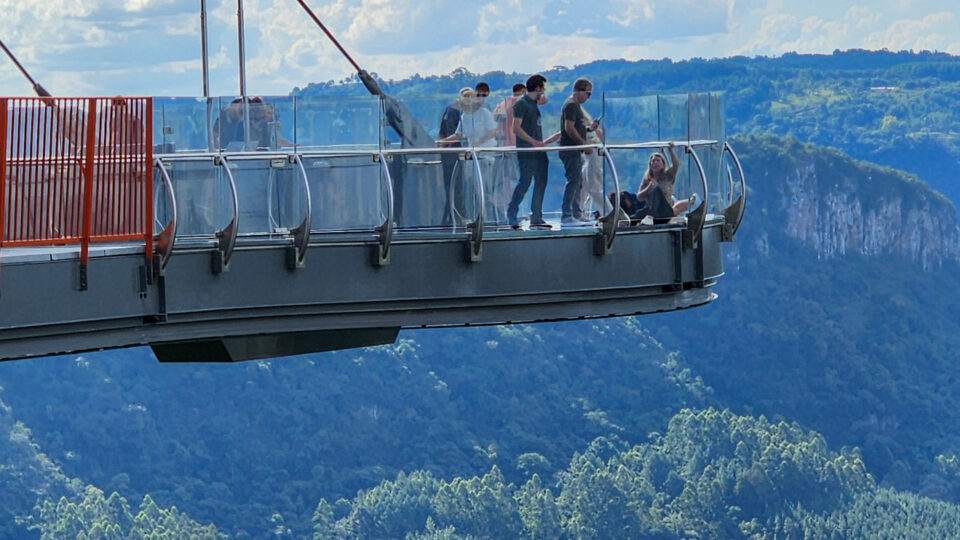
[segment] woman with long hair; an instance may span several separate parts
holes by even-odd
[[[652,153],[648,161],[648,166],[637,194],[637,198],[641,201],[648,201],[654,189],[659,189],[665,200],[671,203],[674,217],[688,210],[696,201],[695,193],[688,199],[684,199],[677,201],[673,198],[673,191],[680,162],[674,149],[674,144],[671,140],[668,145],[668,150],[671,160],[671,166],[667,169],[665,156],[659,152]],[[652,206],[649,202],[647,206]]]

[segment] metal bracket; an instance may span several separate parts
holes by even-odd
[[[746,200],[746,188],[745,179],[742,167],[738,157],[732,148],[729,143],[725,143],[723,152],[729,153],[739,176],[741,193],[737,200],[732,202],[724,211],[725,223],[730,224],[731,228],[729,236],[730,240],[723,239],[723,241],[731,241],[739,228],[745,212]]]
[[[148,282],[150,273],[151,273],[146,264],[138,266],[138,293],[140,298],[143,299],[147,298]]]
[[[237,191],[234,179],[225,156],[214,156],[214,163],[220,166],[226,176],[231,193],[231,197],[233,216],[230,222],[221,230],[216,232],[217,248],[212,254],[211,269],[213,273],[221,273],[229,270],[229,265],[236,243],[238,229],[239,213]]]
[[[675,275],[674,282],[671,286],[672,290],[682,290],[683,286],[683,254],[684,234],[690,231],[676,231],[674,234],[674,255]]]
[[[731,223],[724,223],[721,229],[721,242],[732,242],[735,233],[735,229]]]
[[[467,247],[467,262],[480,262],[482,258],[483,233],[485,218],[485,193],[481,167],[477,154],[475,149],[471,148],[469,154],[469,159],[472,159],[476,178],[476,196],[478,208],[476,220],[466,225],[467,230],[470,232],[470,237]]]
[[[482,262],[482,226],[478,226],[478,222],[471,222],[466,224],[466,228],[470,233],[471,237],[465,244],[465,259],[469,262]]]
[[[300,225],[291,231],[294,239],[294,245],[287,248],[287,267],[292,270],[305,267],[305,256],[309,242],[310,234],[312,223],[312,200],[310,192],[309,183],[305,168],[299,155],[294,155],[292,161],[296,164],[300,174],[305,197],[306,209],[304,218]]]
[[[168,263],[173,252],[176,238],[177,224],[177,208],[176,199],[171,179],[165,165],[159,157],[155,161],[155,166],[159,171],[167,192],[168,200],[170,207],[170,220],[164,228],[156,237],[156,251],[159,255],[159,259],[155,267],[158,275],[162,275]]]
[[[378,154],[381,167],[383,173],[381,177],[385,182],[387,214],[386,219],[383,224],[376,227],[375,230],[378,234],[378,243],[374,245],[373,262],[374,266],[384,266],[389,264],[390,258],[390,250],[394,228],[394,212],[393,183],[387,163],[390,156],[385,156],[381,153]]]
[[[705,172],[701,161],[693,146],[687,145],[684,150],[691,155],[693,159],[701,179],[701,185],[703,193],[703,199],[699,206],[694,210],[688,212],[687,219],[688,229],[693,231],[693,235],[691,243],[691,247],[699,241],[703,228],[705,222],[707,201],[709,201],[709,195]]]
[[[615,165],[610,150],[603,146],[597,149],[602,155],[609,167],[614,184],[614,188],[615,198],[613,207],[609,213],[600,219],[600,232],[595,240],[594,249],[595,255],[602,256],[611,251],[616,234],[617,228],[617,220],[620,202],[620,187],[619,180]]]

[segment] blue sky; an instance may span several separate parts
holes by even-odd
[[[787,52],[828,53],[836,49],[934,50],[960,54],[960,9],[956,0],[876,0],[851,2],[819,0],[490,0],[476,3],[440,0],[306,0],[362,66],[387,78],[448,73],[461,66],[478,73],[494,70],[528,72],[610,58],[641,59],[775,55]],[[32,75],[55,95],[201,95],[199,0],[0,0],[0,38],[18,55]],[[247,88],[251,94],[281,95],[312,82],[342,79],[353,71],[301,10],[296,0],[245,0]],[[238,93],[236,18],[237,0],[209,0],[211,91],[214,95]],[[0,61],[0,95],[31,95],[31,88],[4,57]]]

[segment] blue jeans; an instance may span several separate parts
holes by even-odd
[[[510,224],[516,224],[518,220],[517,215],[520,204],[529,188],[532,179],[535,183],[531,203],[531,224],[543,223],[542,206],[548,179],[548,160],[545,153],[518,153],[518,161],[520,173],[519,182],[515,189],[507,210],[507,218]]]

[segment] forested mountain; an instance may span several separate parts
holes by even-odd
[[[960,202],[960,183],[956,182],[956,172],[960,166],[960,58],[946,54],[851,50],[825,55],[788,54],[775,58],[736,58],[674,62],[668,59],[639,61],[605,60],[570,68],[560,67],[542,72],[549,79],[548,90],[555,98],[569,94],[574,78],[585,75],[593,80],[595,91],[615,95],[640,95],[685,92],[722,91],[726,93],[726,129],[730,134],[763,134],[792,135],[805,142],[836,148],[854,157],[914,173],[956,202]],[[455,95],[458,89],[484,79],[501,94],[529,74],[495,72],[476,75],[462,68],[446,76],[420,77],[384,82],[384,90],[402,96]],[[329,82],[294,90],[298,95],[365,94],[365,90],[356,81]]]
[[[145,348],[0,364],[2,456],[0,499],[5,502],[0,536],[185,537],[551,538],[812,537],[958,537],[960,531],[960,379],[954,360],[960,343],[960,238],[955,207],[947,198],[957,169],[946,167],[952,136],[923,135],[924,117],[937,119],[939,134],[958,131],[952,94],[960,64],[953,56],[855,52],[818,56],[678,62],[604,62],[546,73],[555,82],[586,74],[613,93],[727,89],[728,132],[746,167],[750,185],[748,214],[734,244],[724,244],[726,272],[714,304],[687,312],[586,322],[404,332],[396,345],[231,365],[159,365]],[[477,77],[459,72],[448,77],[389,82],[390,90],[402,94],[452,92]],[[301,92],[351,92],[350,85],[316,85]],[[889,136],[915,150],[884,151],[880,139]],[[482,77],[501,88],[519,76],[488,73]],[[911,112],[883,124],[896,101]],[[927,178],[933,163],[943,166],[936,178]],[[927,150],[934,139],[942,145],[938,155]]]
[[[818,147],[770,137],[750,137],[737,141],[748,163],[762,163],[762,173],[753,175],[752,203],[718,292],[726,298],[694,313],[666,314],[656,336],[669,346],[681,347],[693,370],[713,387],[726,405],[738,412],[788,418],[823,433],[832,446],[859,445],[869,471],[883,483],[955,501],[956,469],[945,466],[944,459],[960,452],[960,389],[956,361],[960,345],[960,288],[958,269],[956,212],[951,204],[907,174],[854,161]],[[695,327],[708,339],[690,340],[679,328]],[[796,186],[803,186],[806,196],[796,196]],[[828,222],[843,223],[844,227],[823,227]]]
[[[776,423],[709,409],[699,413],[684,409],[672,418],[664,434],[652,433],[649,442],[631,447],[614,437],[596,439],[548,483],[535,473],[521,485],[507,484],[496,466],[481,477],[440,481],[428,473],[401,475],[338,505],[346,515],[334,521],[335,508],[322,500],[314,517],[316,538],[346,537],[409,538],[682,538],[691,536],[709,538],[896,538],[955,537],[960,535],[960,513],[954,505],[878,487],[855,452],[832,453],[819,436],[783,422]]]

